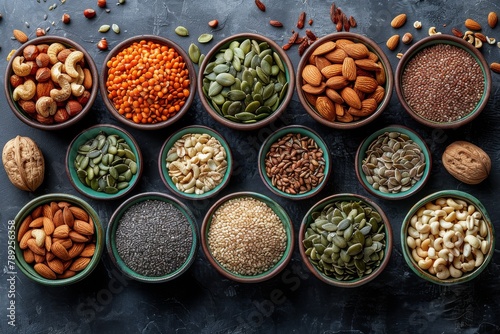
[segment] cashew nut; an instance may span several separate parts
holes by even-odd
[[[55,43],[50,44],[47,50],[47,55],[48,53],[49,59],[51,64],[56,64],[59,60],[57,59],[57,55],[58,53],[66,48],[63,44],[55,42]]]
[[[79,75],[77,68],[76,70],[77,64],[78,62],[82,60],[84,56],[83,52],[76,50],[70,53],[66,59],[64,63],[66,73],[71,77],[76,79]]]
[[[14,101],[23,100],[30,100],[35,96],[36,90],[36,85],[33,80],[29,79],[23,83],[23,84],[16,87],[13,92],[13,99]]]
[[[430,268],[433,264],[433,260],[427,257],[428,258],[423,259],[419,261],[418,262],[418,266],[423,269],[426,270]]]
[[[435,248],[431,247],[430,246],[427,252],[428,252],[428,257],[432,259],[436,259],[437,257]]]
[[[432,227],[428,224],[424,224],[423,222],[419,221],[418,221],[415,226],[416,230],[420,233],[426,233],[430,232],[431,228]]]
[[[495,44],[496,40],[495,38],[486,36],[486,41],[487,39],[488,44],[492,45]]]
[[[474,248],[477,249],[481,247],[481,243],[479,239],[476,237],[472,235],[467,235],[466,237],[465,235],[464,242],[465,242],[469,244]]]
[[[450,274],[450,271],[447,264],[447,261],[441,258],[439,258],[434,261],[433,266],[434,269],[436,273],[436,276],[440,279],[445,279],[449,278]]]
[[[474,256],[475,260],[475,267],[478,267],[483,263],[484,259],[484,255],[481,251],[480,249],[474,249],[472,252]]]
[[[56,62],[51,68],[51,79],[53,82],[57,82],[59,77],[63,72],[62,73],[63,64],[60,62]]]
[[[31,231],[31,235],[35,238],[35,242],[38,247],[43,247],[45,242],[45,237],[46,235],[43,229],[34,229]]]
[[[481,246],[480,248],[482,253],[483,251],[483,254],[487,254],[489,251],[490,246],[490,242],[487,240],[482,240],[481,242]]]
[[[450,275],[450,276],[454,278],[458,278],[462,276],[463,275],[463,271],[456,269],[453,265],[448,267]]]
[[[30,74],[32,69],[32,65],[29,63],[24,63],[24,57],[20,56],[17,56],[13,59],[12,64],[12,68],[15,74],[22,77],[26,76]]]
[[[447,248],[452,249],[455,245],[453,239],[455,235],[455,232],[453,231],[447,231],[444,236],[443,238],[444,246]]]
[[[450,198],[449,197],[446,201],[446,204],[451,207],[452,207],[456,210],[461,210],[463,209],[463,205],[459,203],[457,203],[454,199]]]
[[[410,247],[412,249],[416,248],[416,243],[414,238],[410,236],[407,236],[407,243],[408,247]]]
[[[418,256],[422,258],[424,258],[428,257],[428,252],[423,250],[421,247],[417,247],[416,250]]]
[[[443,249],[444,247],[443,242],[443,238],[440,237],[435,239],[433,245],[436,251],[439,251]]]
[[[72,82],[70,85],[71,89],[71,93],[76,97],[82,96],[85,91],[85,87],[83,85]]]
[[[57,102],[61,102],[67,100],[71,95],[71,84],[70,86],[71,79],[68,75],[63,73],[59,77],[57,81],[58,83],[61,88],[59,89],[54,88],[50,92],[50,98],[51,96],[53,100]]]
[[[462,269],[466,272],[472,271],[475,267],[475,261],[476,260],[472,259],[467,262],[462,263]]]
[[[38,114],[44,117],[48,117],[55,114],[57,110],[57,104],[51,97],[45,96],[39,98],[36,102],[36,110]]]

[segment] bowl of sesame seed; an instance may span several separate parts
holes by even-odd
[[[219,199],[208,211],[203,221],[201,229],[201,242],[203,251],[211,265],[224,277],[242,283],[255,283],[264,281],[273,277],[286,267],[292,256],[294,244],[294,231],[292,223],[286,211],[277,203],[264,195],[252,192],[236,192]]]
[[[187,271],[195,260],[198,248],[198,237],[196,221],[190,209],[174,197],[162,193],[152,192],[138,194],[124,201],[114,212],[109,222],[106,235],[106,247],[112,261],[127,278],[147,283],[159,283],[172,280],[180,276]]]
[[[488,102],[491,90],[491,75],[488,64],[482,54],[472,45],[460,38],[442,34],[427,37],[414,44],[402,57],[397,67],[395,78],[395,87],[398,98],[402,106],[413,119],[429,127],[445,129],[453,129],[465,125],[477,117],[482,111]]]

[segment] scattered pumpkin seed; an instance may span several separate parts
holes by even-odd
[[[106,25],[101,25],[98,30],[99,32],[104,33],[108,31],[110,31],[108,30],[112,27],[110,25],[104,24]]]
[[[213,35],[208,33],[203,33],[205,34],[201,34],[198,38],[198,42],[201,43],[207,43],[211,41],[213,39]]]
[[[190,58],[190,59],[193,63],[197,64],[200,62],[200,58],[201,54],[199,47],[196,44],[192,43],[191,43],[188,49],[188,54]]]
[[[175,28],[175,33],[180,36],[183,37],[189,36],[189,32],[188,29],[182,26],[179,26]]]
[[[118,25],[116,24],[112,24],[112,30],[117,34],[121,33],[120,32],[120,29]]]

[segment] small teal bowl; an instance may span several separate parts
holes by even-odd
[[[66,171],[69,179],[74,188],[82,194],[90,198],[98,200],[111,200],[121,198],[130,192],[137,184],[142,174],[143,168],[143,164],[141,151],[139,145],[129,132],[123,129],[114,125],[108,124],[100,124],[91,127],[83,131],[74,138],[68,147],[66,155]],[[119,190],[115,193],[110,193],[95,190],[85,184],[79,179],[75,165],[75,159],[78,153],[78,148],[89,140],[95,138],[100,132],[103,132],[107,135],[117,135],[125,140],[136,158],[137,171],[132,177],[129,182],[129,184],[126,188]]]
[[[475,197],[465,192],[456,190],[443,190],[431,194],[423,198],[413,205],[403,220],[400,233],[402,251],[405,261],[412,271],[419,277],[429,282],[439,285],[449,286],[468,282],[479,276],[483,270],[487,267],[493,256],[495,248],[495,233],[493,225],[486,209],[480,201]],[[433,202],[441,198],[459,200],[466,202],[470,206],[474,206],[477,211],[480,212],[486,228],[487,233],[484,239],[490,244],[486,248],[486,254],[484,254],[482,263],[472,270],[465,273],[460,277],[450,277],[446,279],[441,279],[425,270],[420,266],[417,260],[419,260],[418,255],[408,245],[410,235],[409,230],[412,225],[412,217],[422,211],[431,202]],[[461,257],[463,255],[462,249],[460,250]]]
[[[135,195],[129,198],[118,207],[111,216],[106,233],[106,245],[107,251],[113,263],[127,278],[145,283],[161,283],[173,280],[185,273],[191,266],[196,258],[199,242],[198,229],[196,221],[190,209],[185,205],[175,198],[166,194],[155,192],[147,192]],[[163,201],[172,205],[181,212],[188,221],[192,234],[192,242],[188,257],[182,265],[173,271],[165,275],[154,277],[142,275],[129,268],[120,256],[117,250],[116,239],[116,233],[120,220],[129,208],[137,204],[149,200]]]
[[[259,167],[258,169],[262,180],[267,187],[269,189],[275,194],[288,199],[297,200],[307,199],[314,196],[324,188],[327,182],[331,172],[331,161],[328,147],[322,138],[313,130],[307,127],[299,125],[292,125],[281,128],[270,135],[263,143],[260,149],[258,161]],[[266,167],[266,155],[269,151],[270,147],[281,138],[288,134],[299,134],[303,137],[307,137],[312,138],[319,148],[323,151],[324,165],[323,178],[316,186],[308,190],[294,194],[293,193],[281,190],[273,184],[272,177],[267,176]]]
[[[412,196],[423,188],[429,179],[432,166],[432,155],[425,141],[414,131],[402,125],[392,125],[376,131],[366,138],[360,145],[356,153],[355,162],[355,169],[356,175],[363,188],[371,194],[383,199],[392,200],[397,200],[406,198]],[[419,180],[408,190],[396,192],[384,192],[373,187],[367,179],[367,175],[363,171],[363,161],[365,160],[368,147],[380,136],[387,132],[395,132],[407,135],[414,143],[418,145],[425,159],[425,167]]]
[[[287,265],[292,258],[294,245],[294,230],[292,221],[285,210],[276,202],[270,198],[261,194],[252,192],[237,192],[225,196],[220,199],[209,209],[204,218],[201,228],[201,242],[203,251],[210,264],[224,277],[237,282],[244,283],[259,283],[270,279],[280,273]],[[284,252],[280,260],[275,263],[273,267],[262,273],[255,275],[243,275],[235,273],[226,268],[213,257],[208,241],[208,234],[214,213],[216,212],[218,208],[228,201],[237,198],[245,198],[247,197],[253,198],[264,203],[271,208],[280,219],[283,224],[287,238],[287,244]]]
[[[195,125],[191,126],[188,126],[172,134],[164,143],[159,153],[158,164],[159,172],[162,180],[169,190],[180,197],[192,200],[197,200],[206,199],[214,196],[220,192],[229,182],[232,173],[233,165],[233,160],[230,146],[222,135],[216,131],[208,127],[200,125]],[[187,134],[207,134],[218,140],[221,145],[225,149],[227,166],[222,178],[219,184],[211,190],[201,193],[191,193],[179,190],[169,174],[166,162],[169,150],[172,148],[177,141]]]
[[[94,226],[95,250],[91,260],[83,270],[68,278],[61,278],[53,280],[45,278],[38,274],[35,270],[32,265],[26,262],[23,255],[23,250],[21,250],[17,241],[15,244],[15,259],[16,265],[28,278],[37,283],[48,286],[64,286],[76,283],[82,280],[91,274],[91,273],[97,266],[100,261],[104,247],[104,231],[99,217],[96,211],[84,200],[72,195],[59,193],[47,194],[37,197],[25,204],[15,217],[15,236],[17,237],[20,226],[25,219],[38,207],[53,202],[66,202],[73,206],[79,207],[87,212],[93,222]]]

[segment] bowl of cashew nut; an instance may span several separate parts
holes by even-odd
[[[7,100],[14,114],[23,122],[32,127],[47,130],[55,130],[68,127],[83,118],[90,109],[97,95],[98,87],[98,72],[95,64],[89,53],[82,47],[68,38],[55,36],[44,36],[28,41],[11,55],[5,74],[4,87]]]
[[[495,236],[494,227],[485,208],[477,198],[465,192],[453,190],[444,190],[432,194],[422,199],[413,206],[404,219],[401,230],[401,239],[402,249],[405,260],[414,273],[420,277],[430,282],[441,285],[452,285],[467,282],[477,277],[488,265],[493,256],[495,245]]]

